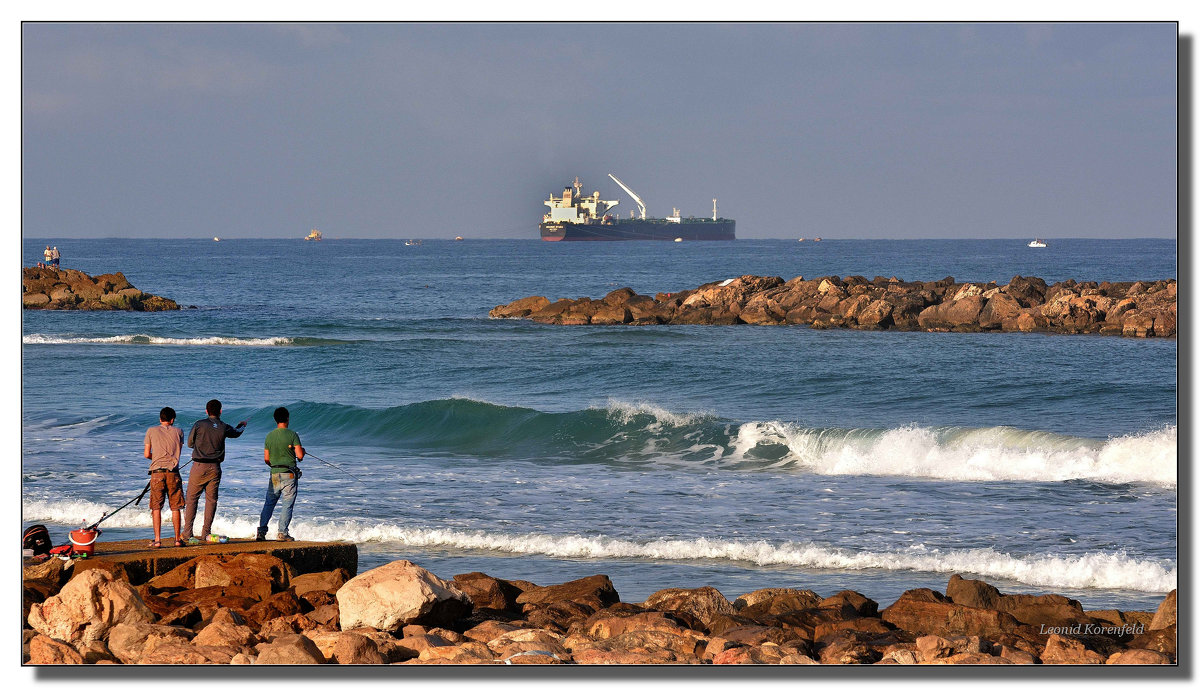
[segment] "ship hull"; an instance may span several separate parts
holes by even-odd
[[[544,241],[617,241],[642,240],[673,241],[678,238],[684,241],[735,240],[735,220],[713,220],[686,220],[676,223],[663,220],[619,220],[610,224],[590,223],[544,223],[540,225],[541,236]]]

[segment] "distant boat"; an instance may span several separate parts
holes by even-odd
[[[462,241],[464,240],[462,236],[456,236],[454,240],[455,241]]]
[[[408,239],[410,240],[406,240],[405,245],[408,246],[421,245],[421,240],[417,239],[416,240],[412,239]]]
[[[218,237],[213,237],[213,241],[215,242],[219,242],[220,240],[220,238]]]
[[[798,239],[798,242],[804,242],[806,238],[802,237]]]
[[[822,240],[821,237],[816,237],[812,240],[815,242],[819,242]]]
[[[676,237],[674,240],[674,242],[681,242],[683,241],[682,237]]]
[[[1028,243],[1028,247],[1037,248],[1043,248],[1048,246],[1044,239],[1036,238],[1034,240]]]
[[[306,241],[322,241],[322,233],[318,229],[314,228],[305,238]]]

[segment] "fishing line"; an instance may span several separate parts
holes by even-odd
[[[337,465],[337,463],[331,463],[314,454],[310,451],[305,450],[305,459],[310,456],[319,461],[323,463],[327,466],[331,466],[348,475],[366,486],[366,483],[362,483],[362,480],[359,480],[358,476],[353,473],[350,473],[347,469]]]

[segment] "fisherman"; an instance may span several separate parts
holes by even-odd
[[[44,255],[44,261],[47,266],[52,265],[53,256],[53,252],[50,246],[48,244],[45,248],[43,255]]]
[[[60,253],[56,246],[52,247],[51,260],[51,265],[56,268],[60,267],[59,266],[61,254]]]
[[[225,457],[225,439],[241,437],[247,422],[243,420],[234,428],[220,420],[222,406],[219,400],[213,399],[206,403],[207,418],[197,421],[192,427],[188,437],[188,447],[193,448],[192,457],[193,466],[190,471],[186,495],[186,506],[183,529],[188,539],[188,544],[196,544],[209,537],[217,505],[219,484],[221,476],[221,464]],[[205,509],[203,527],[199,541],[193,536],[193,526],[201,492],[205,495]]]
[[[255,541],[265,541],[269,521],[277,503],[281,503],[277,541],[295,541],[288,533],[294,503],[297,495],[300,473],[296,462],[303,460],[305,453],[298,434],[289,428],[289,410],[283,406],[273,411],[277,427],[266,435],[264,447],[264,462],[272,469]]]
[[[174,426],[176,413],[172,407],[165,407],[160,410],[158,425],[149,428],[145,433],[144,446],[144,457],[150,460],[149,472],[150,478],[150,507],[153,525],[154,539],[149,545],[152,549],[161,547],[161,510],[165,498],[172,512],[172,522],[175,538],[175,546],[181,547],[185,544],[181,536],[181,510],[185,507],[179,470],[179,462],[183,441],[182,430]]]

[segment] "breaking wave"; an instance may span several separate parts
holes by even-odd
[[[707,413],[676,413],[648,404],[613,401],[603,407],[560,412],[501,405],[465,398],[451,398],[380,408],[313,402],[288,403],[295,426],[303,429],[304,437],[331,444],[350,436],[363,446],[407,453],[566,464],[594,463],[642,468],[671,467],[841,475],[893,476],[952,481],[1059,482],[1077,480],[1111,484],[1146,483],[1173,489],[1177,484],[1177,430],[1174,424],[1149,432],[1100,440],[1004,426],[986,427],[813,428],[782,421],[733,422]],[[112,417],[101,424],[89,425],[89,435],[108,431],[141,432],[144,425],[127,417]],[[229,417],[250,418],[255,425],[271,427],[273,407],[227,410]],[[49,433],[53,428],[36,419],[27,419],[26,425]]]
[[[241,346],[258,347],[281,346],[309,346],[327,344],[344,343],[340,340],[299,337],[282,337],[248,338],[215,336],[201,337],[164,337],[141,334],[119,335],[100,337],[67,337],[38,334],[23,335],[22,344],[112,344],[135,345],[192,346]]]
[[[1169,561],[1133,558],[1122,552],[1073,555],[1014,555],[990,549],[942,550],[921,545],[890,551],[857,551],[806,542],[737,541],[719,538],[632,540],[600,536],[519,533],[513,534],[473,530],[407,527],[356,520],[325,522],[294,520],[289,532],[300,539],[472,550],[569,558],[601,559],[632,558],[656,561],[723,560],[765,567],[776,566],[833,570],[883,570],[966,574],[1042,587],[1122,589],[1161,593],[1177,588],[1177,566]],[[26,500],[23,504],[25,520],[75,525],[100,519],[106,507],[84,500]],[[217,515],[213,530],[235,537],[253,537],[258,518]],[[105,527],[150,528],[150,516],[146,509],[127,509],[106,522]]]

